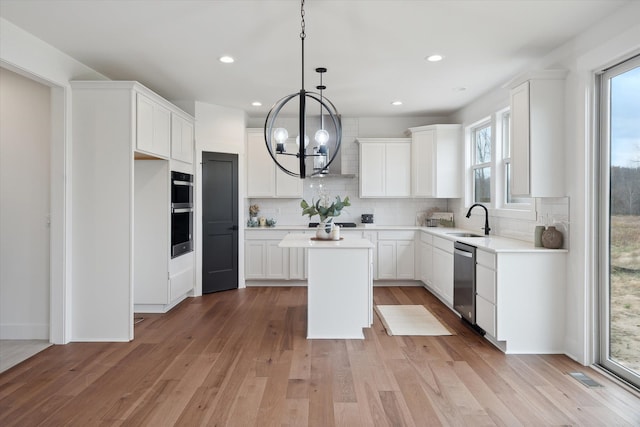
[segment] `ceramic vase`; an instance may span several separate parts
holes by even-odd
[[[323,240],[332,240],[332,234],[334,231],[335,227],[334,223],[330,220],[324,221],[319,223],[316,230],[316,238]]]
[[[557,249],[562,247],[563,241],[563,236],[561,232],[557,230],[555,226],[549,226],[543,232],[541,238],[543,247],[551,249]]]

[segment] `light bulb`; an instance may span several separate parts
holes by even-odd
[[[327,143],[329,139],[329,134],[326,130],[322,129],[319,129],[315,134],[314,138],[317,143],[321,145],[323,145]]]
[[[288,131],[284,128],[276,128],[273,133],[273,136],[275,140],[279,143],[284,143],[288,138]]]
[[[309,141],[309,137],[306,135],[305,134],[304,141],[304,148],[307,148],[308,145],[310,140]],[[298,135],[296,138],[296,144],[298,147],[300,146],[299,137]]]

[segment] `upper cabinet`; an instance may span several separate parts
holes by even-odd
[[[271,157],[265,145],[263,129],[247,129],[247,148],[246,152],[247,164],[247,197],[252,198],[303,198],[303,180],[289,175],[280,170]],[[294,156],[282,156],[281,162],[295,170],[297,158]],[[293,151],[294,147],[288,147]]]
[[[189,120],[175,113],[171,113],[171,158],[180,161],[191,164],[193,163],[194,147],[194,126],[192,120]]]
[[[457,198],[462,197],[462,191],[461,180],[463,175],[462,170],[462,140],[461,125],[457,124],[439,125],[441,124],[410,128],[411,136],[411,173],[412,177],[411,194],[416,197],[443,198]]]
[[[171,112],[159,103],[141,93],[137,93],[136,100],[136,150],[142,152],[157,156],[164,158],[168,158],[170,154],[171,136]]]
[[[511,194],[515,196],[540,197],[561,197],[565,195],[564,182],[564,81],[566,70],[547,70],[526,76],[510,83],[511,125],[510,141],[511,161],[510,182]]]
[[[356,141],[359,143],[360,179],[360,197],[409,197],[411,193],[411,139],[407,138],[360,138]]]

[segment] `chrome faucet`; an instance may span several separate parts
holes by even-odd
[[[489,235],[490,228],[489,227],[488,214],[488,210],[484,205],[477,203],[471,206],[468,211],[465,218],[469,218],[471,214],[472,209],[477,206],[481,207],[484,209],[485,213],[485,226],[484,224],[485,235]]]

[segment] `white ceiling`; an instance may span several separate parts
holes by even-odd
[[[325,94],[344,116],[428,116],[449,114],[508,80],[536,60],[612,13],[630,0],[336,0],[306,0],[305,88],[312,91],[319,82],[315,67],[327,67]],[[299,91],[301,85],[300,46],[300,4],[298,0],[55,0],[0,0],[0,16],[42,39],[111,79],[139,81],[170,100],[191,101],[196,100],[245,110],[252,117],[264,116],[272,104],[285,95]],[[434,52],[446,57],[440,63],[430,63],[424,59]],[[226,54],[236,57],[235,64],[221,64],[217,58]],[[393,107],[390,102],[402,99],[403,106]],[[251,107],[251,101],[263,102],[262,108]]]

